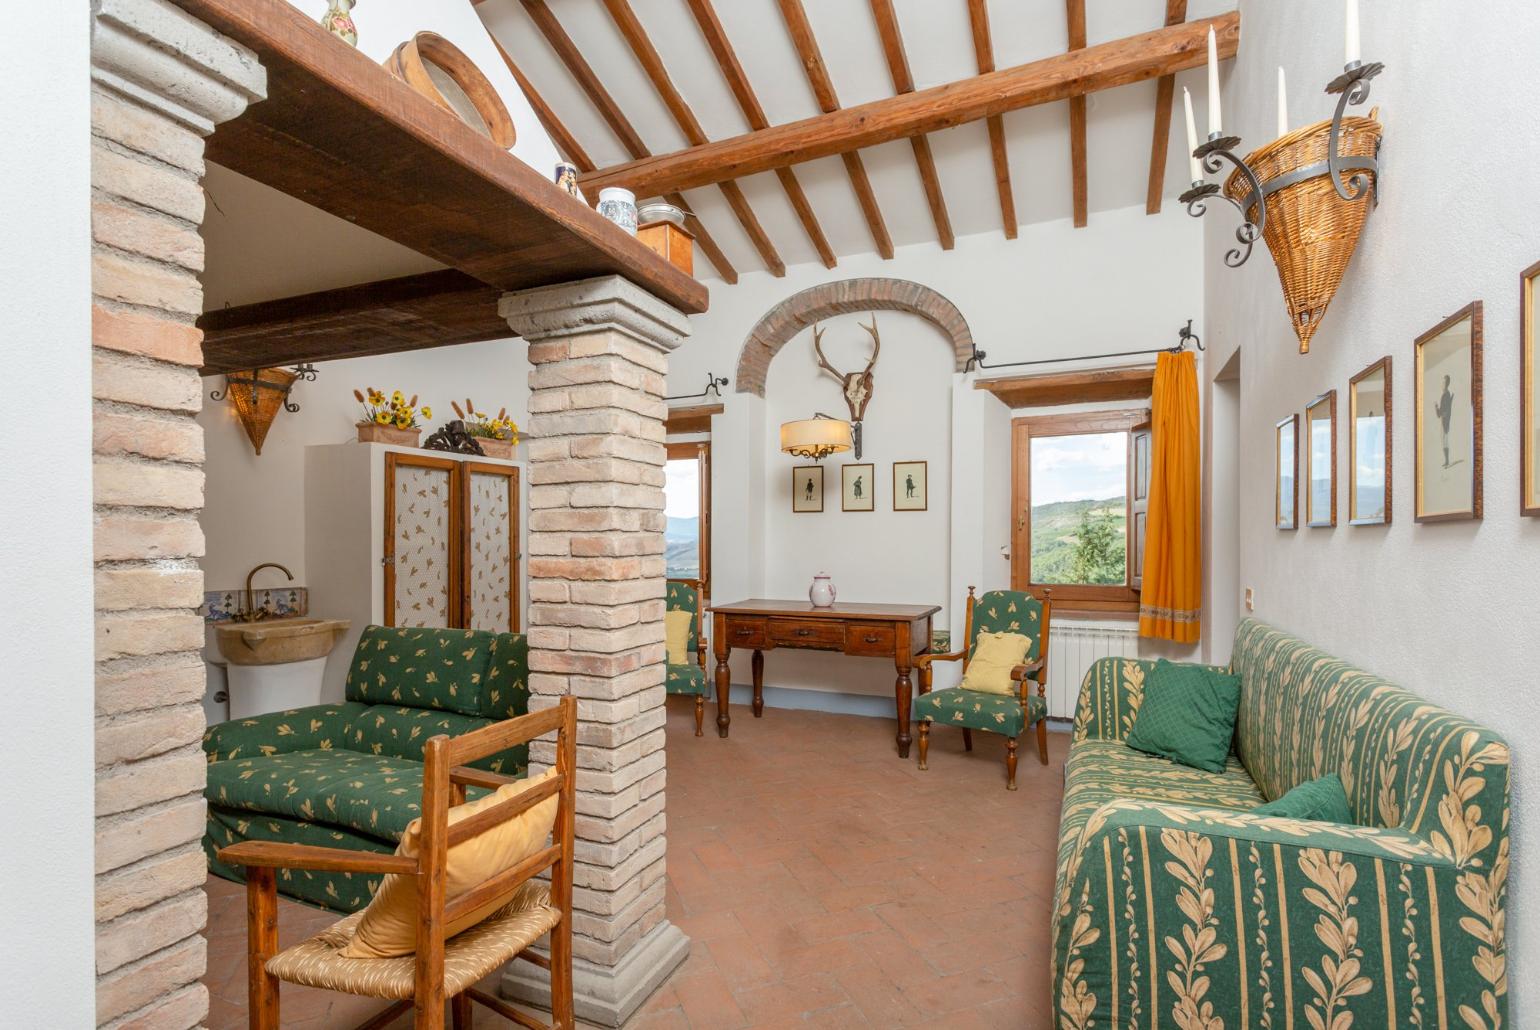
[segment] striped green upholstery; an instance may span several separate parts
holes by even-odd
[[[1253,619],[1238,629],[1232,667],[1243,680],[1236,749],[1222,775],[1187,769],[1130,750],[1121,744],[1138,711],[1150,662],[1103,658],[1085,675],[1067,768],[1056,885],[1052,980],[1057,1027],[1072,1029],[1125,1026],[1359,1028],[1400,1026],[1497,1029],[1508,1021],[1505,917],[1509,856],[1509,749],[1497,735]],[[1327,772],[1341,776],[1357,826],[1256,816],[1251,809]]]

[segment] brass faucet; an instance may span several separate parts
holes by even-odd
[[[293,581],[293,575],[284,565],[274,562],[266,562],[258,565],[251,569],[246,578],[244,594],[244,610],[238,613],[237,621],[257,621],[266,617],[271,614],[265,608],[259,611],[255,609],[252,587],[252,581],[257,572],[269,567],[278,569],[284,573],[289,581]]]

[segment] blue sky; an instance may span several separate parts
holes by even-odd
[[[1033,505],[1080,500],[1120,498],[1126,494],[1127,435],[1123,432],[1056,437],[1039,437],[1031,441],[1031,491]]]

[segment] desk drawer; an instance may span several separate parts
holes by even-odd
[[[763,617],[749,617],[731,616],[726,621],[725,642],[733,648],[762,648],[767,646],[766,621]]]
[[[845,644],[844,625],[838,621],[819,619],[769,618],[767,628],[770,642],[777,645],[804,648],[842,650]]]
[[[893,623],[857,623],[846,624],[845,631],[844,650],[846,654],[886,657],[893,657],[895,646],[895,628]]]

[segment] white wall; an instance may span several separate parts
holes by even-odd
[[[999,549],[1009,543],[1010,413],[1002,403],[972,387],[976,376],[953,373],[950,346],[940,331],[912,316],[879,312],[884,343],[867,418],[867,457],[878,465],[878,512],[868,514],[838,512],[839,467],[849,456],[826,459],[826,513],[791,515],[788,490],[793,459],[778,452],[779,422],[818,410],[837,415],[846,410],[834,379],[816,376],[809,329],[784,346],[770,366],[765,400],[724,388],[725,411],[713,423],[713,596],[723,602],[758,596],[802,597],[819,566],[833,572],[842,599],[937,604],[945,609],[936,626],[961,634],[963,597],[970,582],[983,589],[1007,583],[1009,568]],[[745,274],[733,288],[713,283],[711,310],[692,319],[692,335],[670,359],[670,394],[698,391],[708,371],[735,378],[739,350],[753,323],[786,297],[820,283],[867,276],[909,279],[933,288],[956,304],[991,362],[1089,354],[1171,345],[1180,326],[1202,314],[1201,225],[1172,204],[1162,216],[1148,217],[1141,206],[1098,214],[1092,228],[1077,230],[1067,221],[1025,225],[1014,242],[995,232],[960,238],[951,253],[931,244],[900,248],[891,262],[869,255],[843,258],[833,271],[813,263],[790,267],[779,280],[765,273]],[[890,661],[778,651],[766,658],[766,684],[891,698],[893,675]],[[891,512],[891,461],[912,458],[931,461],[930,511],[923,516]],[[865,336],[852,316],[828,321],[826,351],[841,370],[865,359]],[[749,681],[747,656],[734,655],[734,683]]]
[[[0,248],[0,320],[4,325],[5,432],[0,434],[0,475],[7,496],[0,506],[0,591],[7,600],[0,658],[8,693],[6,746],[0,750],[0,782],[6,783],[11,823],[0,880],[0,939],[5,939],[6,972],[0,979],[0,1009],[14,1025],[94,1026],[93,816],[93,742],[91,429],[90,338],[91,270],[89,208],[89,4],[27,5],[8,10],[7,29],[28,42],[0,67],[0,128],[9,156],[0,172],[0,188],[11,198]]]
[[[1298,354],[1270,258],[1262,248],[1241,271],[1213,267],[1234,224],[1224,216],[1207,218],[1207,333],[1217,369],[1233,347],[1242,348],[1240,584],[1256,588],[1256,615],[1505,734],[1513,749],[1513,871],[1509,887],[1509,978],[1515,1027],[1540,1020],[1540,991],[1526,963],[1540,960],[1540,869],[1540,791],[1533,780],[1540,751],[1532,671],[1540,661],[1535,599],[1540,573],[1540,520],[1518,516],[1518,272],[1540,258],[1540,225],[1532,216],[1540,166],[1540,135],[1530,131],[1540,79],[1532,48],[1540,35],[1540,6],[1504,0],[1473,9],[1460,4],[1417,4],[1414,18],[1404,5],[1368,2],[1363,11],[1364,57],[1388,65],[1372,88],[1385,128],[1383,197],[1370,219],[1344,283],[1306,357]],[[1330,387],[1344,397],[1349,377],[1385,354],[1393,356],[1393,526],[1272,530],[1272,425]],[[1485,301],[1485,520],[1420,526],[1413,521],[1413,339],[1474,298]],[[1331,116],[1321,85],[1341,70],[1341,4],[1335,0],[1282,3],[1242,0],[1245,39],[1225,93],[1226,128],[1253,144],[1273,138],[1276,66],[1286,65],[1296,123]],[[1346,475],[1346,447],[1341,447],[1337,475]]]

